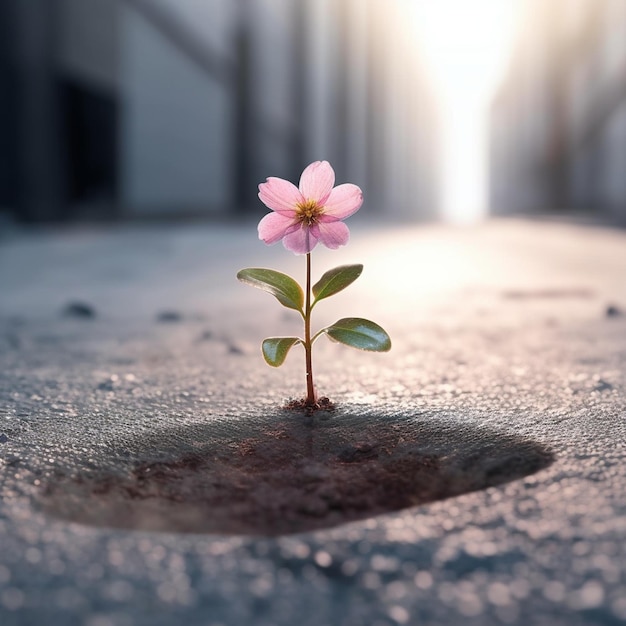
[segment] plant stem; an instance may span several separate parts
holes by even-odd
[[[304,318],[305,330],[305,339],[304,343],[306,370],[306,375],[307,393],[306,404],[312,406],[316,404],[315,391],[313,382],[312,359],[311,322],[311,254],[307,252],[306,259],[306,281],[305,304],[305,314]]]

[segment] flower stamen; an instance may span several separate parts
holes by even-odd
[[[303,202],[296,203],[296,212],[298,221],[307,225],[310,226],[318,221],[318,217],[323,214],[323,207],[318,204],[315,200],[306,200]]]

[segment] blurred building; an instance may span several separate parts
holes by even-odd
[[[626,221],[626,1],[616,0],[527,0],[519,36],[506,77],[493,103],[491,122],[490,187],[492,213],[558,211],[588,211]]]
[[[24,221],[199,214],[263,213],[256,197],[257,184],[270,175],[296,180],[303,167],[312,160],[328,159],[336,169],[338,182],[355,182],[364,188],[369,211],[413,218],[433,217],[437,211],[438,136],[436,115],[418,60],[410,48],[412,34],[402,11],[403,0],[384,6],[373,0],[30,0],[3,0],[0,4],[0,209]]]

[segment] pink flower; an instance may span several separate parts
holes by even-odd
[[[273,244],[282,239],[285,248],[297,254],[305,254],[311,252],[318,242],[331,249],[335,249],[346,244],[349,239],[349,230],[342,221],[357,211],[363,203],[362,191],[358,186],[351,184],[344,184],[334,187],[335,175],[333,168],[327,161],[317,161],[307,166],[301,176],[298,188],[290,182],[280,178],[270,177],[266,182],[259,185],[259,198],[272,212],[263,217],[258,226],[259,237],[267,244]]]

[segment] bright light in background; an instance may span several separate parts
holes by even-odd
[[[487,118],[489,105],[504,69],[512,43],[520,0],[414,0],[410,5],[415,12],[417,39],[438,93],[443,129],[443,217],[449,221],[464,223],[476,221],[485,214],[488,202],[487,192],[488,182],[487,158],[488,136]]]

